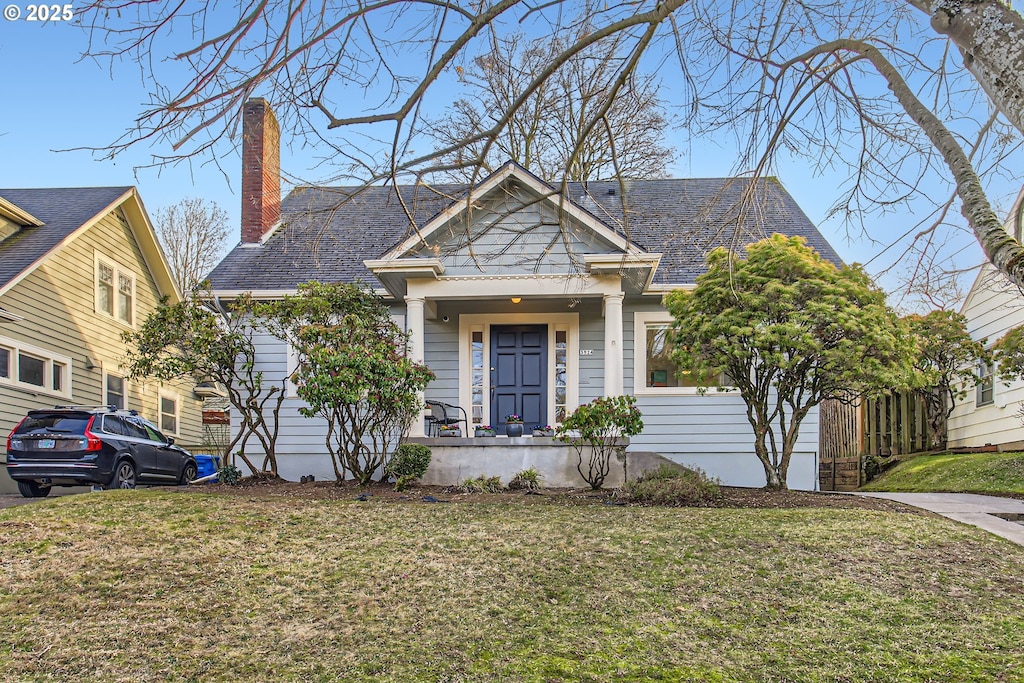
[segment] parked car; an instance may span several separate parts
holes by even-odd
[[[99,485],[108,488],[133,488],[138,484],[184,484],[196,478],[198,469],[195,458],[134,411],[118,410],[111,406],[88,408],[72,406],[58,406],[52,409],[31,410],[18,424],[7,439],[7,470],[24,497],[45,497],[53,486]]]

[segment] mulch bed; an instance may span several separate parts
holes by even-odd
[[[338,483],[332,481],[292,482],[277,478],[258,477],[244,479],[236,486],[217,484],[203,486],[204,490],[213,493],[251,497],[280,498],[311,500],[360,500],[393,503],[420,503],[424,502],[471,503],[594,505],[621,504],[613,491],[592,491],[588,489],[542,489],[538,492],[509,491],[500,493],[466,493],[455,487],[426,486],[418,485],[398,493],[389,485],[359,486],[352,482]],[[914,512],[913,508],[887,500],[838,493],[795,491],[769,491],[762,489],[722,487],[723,499],[721,507],[755,509],[824,508],[860,509],[896,512]]]

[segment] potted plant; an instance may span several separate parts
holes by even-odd
[[[510,437],[521,437],[523,433],[523,420],[521,416],[517,414],[512,414],[505,416],[506,428],[506,435]]]
[[[440,437],[462,437],[461,429],[458,425],[441,425],[439,432]]]
[[[474,428],[474,437],[495,437],[495,430],[489,425],[476,425]]]
[[[532,430],[532,436],[537,437],[552,437],[554,434],[554,429],[549,425],[535,425]]]

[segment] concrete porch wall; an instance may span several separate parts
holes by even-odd
[[[503,437],[471,438],[410,438],[407,442],[424,444],[432,449],[430,468],[420,482],[429,485],[455,485],[469,478],[498,476],[505,485],[520,471],[533,467],[542,473],[541,483],[544,487],[563,488],[579,488],[588,486],[577,470],[578,455],[576,449],[552,437],[527,437],[511,438]],[[655,453],[645,452],[631,452],[627,455],[630,480],[645,471],[659,467],[662,463],[672,464],[670,460]],[[617,488],[623,484],[623,464],[613,456],[610,465],[610,470],[604,482],[604,488]],[[585,449],[583,467],[587,468],[589,449]]]

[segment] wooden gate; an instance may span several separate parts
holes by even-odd
[[[821,402],[819,409],[820,428],[819,433],[819,486],[822,491],[848,491],[857,489],[861,483],[861,455],[863,451],[863,421],[861,415],[861,401],[854,399],[850,401],[830,400]]]

